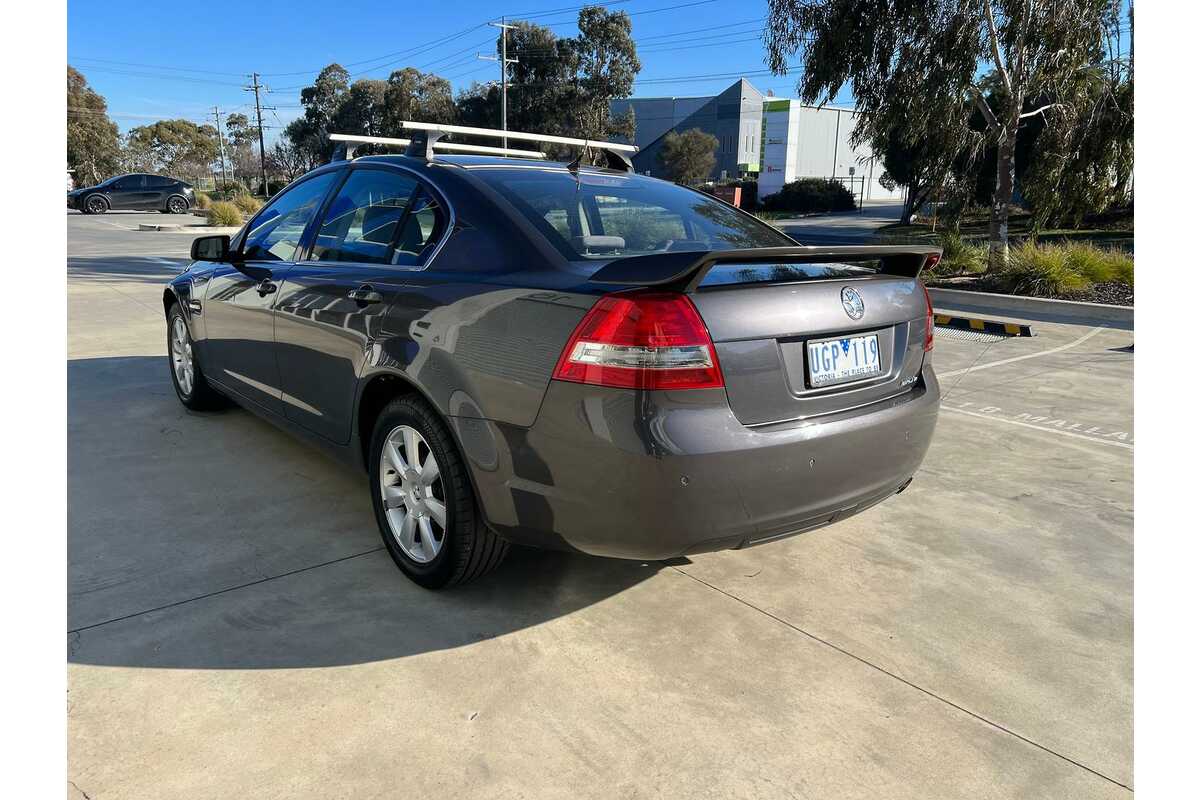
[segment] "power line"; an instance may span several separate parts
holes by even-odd
[[[165,65],[155,65],[140,63],[128,62],[97,58],[76,56],[70,60],[76,63],[83,61],[98,62],[96,63],[166,70],[189,72],[235,77],[241,77],[241,73],[235,73]]]

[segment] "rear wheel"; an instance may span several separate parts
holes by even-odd
[[[375,424],[370,447],[370,483],[376,517],[385,546],[400,569],[416,583],[432,590],[464,583],[489,572],[499,564],[510,546],[484,525],[464,465],[444,424],[422,399],[410,396],[395,399],[383,410]]]
[[[85,213],[94,214],[101,214],[106,212],[109,207],[107,200],[102,195],[92,195],[87,198],[84,205],[84,209]]]
[[[173,305],[168,315],[168,355],[172,382],[181,403],[186,407],[193,410],[213,410],[224,406],[224,400],[208,383],[195,358],[192,339],[185,320],[178,305]]]
[[[178,196],[173,196],[167,200],[167,213],[176,214],[184,214],[188,209],[188,204],[185,198]]]

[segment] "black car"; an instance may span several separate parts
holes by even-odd
[[[933,313],[918,274],[941,257],[938,248],[902,246],[805,247],[748,214],[697,191],[633,173],[614,153],[605,168],[543,160],[538,152],[441,144],[490,155],[442,154],[431,137],[411,143],[409,153],[336,160],[303,176],[275,196],[236,236],[205,236],[193,242],[193,263],[163,290],[170,372],[178,398],[190,409],[220,407],[227,398],[366,471],[382,539],[401,570],[426,588],[460,583],[488,571],[513,543],[635,559],[658,559],[765,542],[837,522],[907,488],[931,442],[940,396],[932,365]]]
[[[194,189],[189,183],[172,177],[146,174],[127,174],[113,177],[95,186],[77,189],[67,194],[67,206],[89,214],[103,213],[109,210],[137,210],[179,214],[186,213],[195,202]]]

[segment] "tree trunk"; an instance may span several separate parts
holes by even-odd
[[[915,189],[912,185],[906,186],[905,198],[900,221],[902,225],[911,225],[913,216],[915,212]]]
[[[996,185],[993,197],[989,230],[989,243],[988,272],[998,271],[1007,264],[1008,254],[1008,237],[1009,209],[1014,192],[1015,170],[1016,125],[1012,125],[998,145],[997,152],[997,172]]]

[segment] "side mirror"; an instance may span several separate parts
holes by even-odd
[[[230,256],[230,237],[226,235],[214,235],[196,238],[191,244],[191,260],[217,262],[228,261]]]

